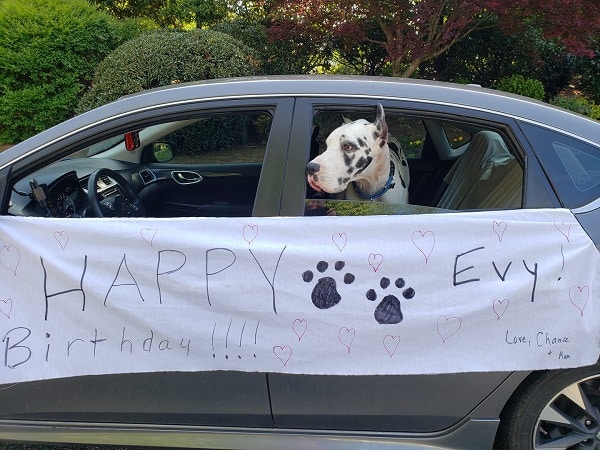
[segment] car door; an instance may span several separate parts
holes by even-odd
[[[448,428],[460,421],[509,378],[509,373],[486,372],[478,373],[396,376],[348,376],[269,374],[269,384],[274,422],[279,427],[301,428],[419,432],[431,432]],[[443,138],[448,141],[446,150],[457,160],[461,145],[452,144],[452,138],[469,140],[472,132],[484,128],[491,128],[501,135],[519,161],[521,180],[517,187],[522,194],[522,206],[555,206],[545,179],[539,176],[539,166],[528,158],[520,141],[522,137],[512,121],[488,114],[444,106],[433,107],[416,103],[378,99],[319,99],[297,100],[286,174],[282,211],[282,215],[303,215],[319,201],[306,185],[306,177],[302,169],[314,155],[310,151],[318,143],[322,152],[327,132],[315,139],[314,132],[322,114],[338,114],[338,124],[342,123],[342,116],[364,114],[368,120],[373,121],[378,101],[385,107],[388,124],[399,118],[403,124],[421,124],[419,129],[399,128],[397,137],[403,145],[417,147],[411,133],[423,137],[415,158],[408,160],[411,171],[411,184],[419,188],[422,196],[429,192],[430,197],[421,204],[429,207],[401,212],[412,214],[425,211],[437,202],[434,196],[441,186],[442,180],[454,162],[438,159],[439,164],[431,169],[439,155],[432,156],[432,150]],[[393,232],[373,231],[373,240],[393,239]],[[375,208],[376,204],[365,201],[360,211]],[[424,347],[422,356],[435,358],[435,353]],[[445,123],[452,124],[453,134],[443,132]],[[426,176],[431,183],[437,180],[437,185],[423,186],[422,180]],[[359,218],[367,230],[370,226],[369,217]],[[329,203],[325,215],[333,215]],[[400,136],[403,131],[410,136]]]
[[[42,155],[33,153],[22,159],[14,169],[19,177],[26,178],[29,170],[38,170],[40,157],[47,160],[66,151],[73,152],[113,135],[131,132],[166,122],[196,122],[211,117],[241,120],[248,125],[253,118],[261,121],[249,124],[256,135],[252,137],[240,134],[228,145],[215,146],[221,151],[225,147],[234,148],[227,159],[208,163],[194,153],[197,147],[175,149],[175,156],[179,161],[132,164],[120,163],[114,168],[122,168],[138,188],[152,215],[164,217],[200,216],[279,215],[282,176],[287,147],[293,100],[283,98],[274,100],[221,101],[208,103],[171,102],[163,108],[121,115],[114,120],[104,121],[77,134],[55,142],[44,150]],[[81,376],[4,385],[0,387],[0,418],[60,422],[116,422],[132,424],[161,424],[223,426],[267,427],[272,425],[267,380],[265,373],[224,371],[213,372],[160,372]],[[159,347],[150,328],[146,335],[135,338],[123,334],[120,351],[153,352]],[[193,140],[211,132],[220,134],[203,137],[217,141],[233,131],[230,123],[220,130],[212,123],[192,136]],[[167,135],[156,139],[157,143],[178,144],[167,140],[178,136]],[[111,243],[95,243],[109,247]]]
[[[207,111],[195,119],[187,121],[184,126],[159,138],[146,146],[143,158],[152,159],[145,154],[165,145],[174,158],[162,163],[150,163],[142,174],[147,185],[140,193],[151,217],[249,217],[252,213],[272,123],[272,116],[268,110],[254,109],[217,110]]]

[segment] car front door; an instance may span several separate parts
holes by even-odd
[[[57,142],[46,148],[43,155],[32,153],[21,159],[12,172],[27,182],[28,172],[39,170],[41,158],[49,159],[54,154],[63,154],[68,146],[70,153],[97,143],[100,135],[105,140],[114,128],[121,134],[168,122],[200,122],[200,126],[186,134],[184,128],[180,135],[170,134],[156,138],[156,144],[167,144],[175,154],[175,159],[169,162],[143,161],[138,164],[115,163],[115,168],[121,168],[141,190],[140,195],[151,215],[160,217],[266,215],[276,217],[279,213],[282,175],[287,149],[293,99],[248,99],[248,101],[170,104],[166,107],[120,117],[114,121],[107,121]],[[107,422],[127,424],[142,424],[265,427],[272,426],[271,412],[266,373],[222,371],[210,372],[160,372],[81,376],[8,384],[0,383],[0,419],[47,421],[59,423],[72,422]],[[135,338],[125,334],[124,328],[120,351],[156,352],[159,344],[152,329]],[[221,152],[225,155],[220,159],[209,161],[203,158]],[[228,355],[222,352],[206,358],[223,358],[223,369]],[[236,131],[236,137],[228,144],[223,142],[231,131]],[[82,168],[87,161],[67,161],[63,164],[75,164]],[[256,134],[249,136],[242,132],[242,125]],[[211,140],[210,149],[197,139]],[[96,242],[110,250],[110,243]],[[88,158],[87,164],[95,164],[94,158]],[[101,167],[105,162],[99,158],[96,163]],[[79,178],[85,178],[86,173],[78,173]],[[181,349],[188,345],[182,339]],[[40,299],[30,298],[25,300],[35,302]],[[6,322],[1,329],[7,333]]]

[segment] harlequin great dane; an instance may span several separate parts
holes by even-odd
[[[336,198],[355,200],[373,200],[390,203],[408,203],[409,170],[406,158],[398,143],[391,146],[398,149],[390,150],[388,129],[383,108],[379,103],[375,121],[372,123],[362,119],[343,124],[332,132],[326,140],[326,150],[307,164],[307,181],[315,191],[336,194]]]

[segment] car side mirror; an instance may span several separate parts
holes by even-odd
[[[166,142],[159,142],[161,141],[152,143],[152,153],[156,162],[166,162],[171,160],[174,156],[173,150],[171,144]]]

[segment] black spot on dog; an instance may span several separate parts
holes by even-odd
[[[339,177],[337,180],[340,186],[345,184],[349,182],[350,178],[351,177]]]
[[[328,309],[338,304],[341,300],[341,295],[338,293],[336,281],[333,277],[325,276],[318,279],[311,293],[311,299],[314,305],[320,309]],[[316,267],[319,272],[323,273],[329,268],[329,264],[324,261],[319,261]],[[352,284],[355,280],[355,276],[350,273],[345,273],[343,280],[344,284]],[[313,272],[310,270],[306,270],[302,275],[303,281],[310,282],[313,280]],[[336,261],[334,265],[335,271],[341,271],[345,266],[345,261]]]
[[[366,158],[363,156],[361,156],[358,160],[356,164],[356,168],[365,170],[364,169],[372,162],[373,158],[369,156],[366,157]]]
[[[344,152],[342,153],[343,157],[344,163],[346,166],[347,167],[351,166],[355,158],[355,154],[351,153]]]
[[[367,146],[366,142],[367,141],[360,138],[358,138],[357,141],[359,147],[362,148],[366,147]]]

